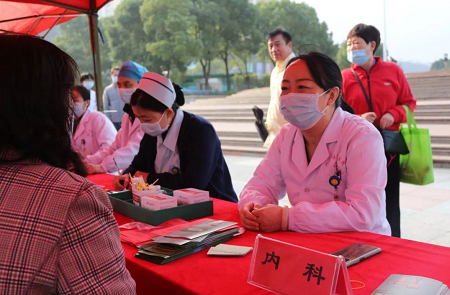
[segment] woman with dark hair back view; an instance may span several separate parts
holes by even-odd
[[[97,186],[82,177],[86,174],[85,166],[76,152],[72,150],[70,129],[72,117],[70,90],[74,83],[77,67],[72,58],[50,43],[32,36],[0,34],[0,123],[0,294],[135,294],[135,284],[126,268],[117,225],[107,195]]]
[[[246,228],[251,230],[269,232],[281,230],[288,230],[305,233],[340,232],[345,231],[368,231],[381,234],[390,235],[390,228],[384,211],[385,201],[384,187],[386,183],[386,173],[382,139],[378,131],[367,121],[342,109],[353,110],[341,99],[342,79],[339,67],[332,59],[320,53],[312,52],[293,58],[288,64],[281,84],[280,111],[289,123],[283,127],[271,146],[267,154],[255,171],[254,176],[244,188],[240,196],[239,206],[241,221]],[[278,201],[287,194],[292,208],[278,206]]]
[[[237,202],[237,197],[233,189],[230,174],[221,149],[220,141],[211,123],[203,118],[183,111],[178,107],[184,105],[184,96],[179,85],[172,84],[171,80],[156,73],[146,72],[143,76],[136,91],[132,94],[130,103],[134,114],[140,121],[141,127],[145,134],[140,144],[139,151],[128,168],[124,171],[123,176],[114,178],[114,185],[118,190],[125,187],[120,183],[122,179],[126,188],[129,181],[129,173],[135,176],[142,175],[149,184],[158,179],[158,184],[171,189],[194,188],[209,191],[211,197]]]

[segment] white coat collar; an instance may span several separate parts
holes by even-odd
[[[329,155],[327,144],[337,142],[341,133],[342,128],[344,120],[344,112],[341,108],[337,108],[334,113],[316,149],[309,165],[307,165],[307,158],[303,135],[299,129],[292,125],[291,128],[295,128],[294,143],[294,150],[299,151],[293,159],[301,172],[306,171],[305,177],[312,172],[324,162],[328,159]]]
[[[90,119],[91,110],[87,109],[85,113],[83,115],[79,123],[74,135],[74,140],[75,140],[83,134]]]
[[[179,134],[184,115],[183,111],[179,108],[176,113],[176,115],[173,121],[172,122],[172,126],[170,127],[168,132],[165,138],[163,143],[165,147],[169,149],[173,152],[175,152],[176,148],[177,141]],[[162,141],[162,136],[158,134],[158,142]]]

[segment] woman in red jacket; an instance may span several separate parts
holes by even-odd
[[[343,96],[356,113],[375,125],[379,129],[399,130],[399,124],[406,121],[406,113],[402,105],[406,105],[413,111],[417,105],[403,71],[397,64],[390,62],[385,62],[379,57],[373,55],[380,44],[380,32],[373,26],[358,23],[348,34],[347,39],[347,48],[348,60],[352,63],[352,67],[342,71],[343,81]],[[386,188],[386,210],[387,218],[391,226],[392,236],[400,237],[400,208],[399,204],[400,170],[399,155],[386,153],[388,176]]]

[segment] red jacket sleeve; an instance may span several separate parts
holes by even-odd
[[[388,111],[394,118],[394,123],[398,124],[406,122],[406,112],[402,105],[408,106],[413,113],[416,107],[416,100],[413,95],[409,84],[403,72],[399,67],[397,74],[398,79],[399,83],[399,92],[396,104],[396,106]]]

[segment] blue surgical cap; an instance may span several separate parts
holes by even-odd
[[[139,82],[145,72],[148,72],[147,68],[136,63],[130,60],[130,61],[125,62],[121,67],[119,72],[118,77],[125,77],[133,79]]]

